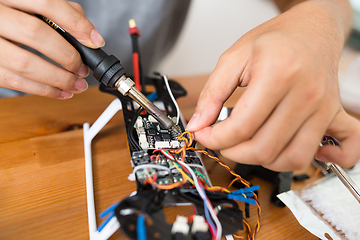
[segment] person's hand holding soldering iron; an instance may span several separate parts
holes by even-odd
[[[79,53],[68,42],[45,23],[31,14],[40,14],[55,21],[76,38],[81,43],[91,48],[97,48],[104,45],[104,40],[89,20],[84,17],[84,11],[80,5],[63,0],[51,1],[45,1],[23,0],[16,1],[6,0],[0,0],[0,87],[4,87],[42,96],[61,99],[67,99],[78,93],[82,92],[87,89],[87,83],[84,77],[88,75],[89,71],[87,67],[83,65]],[[26,45],[36,50],[62,66],[64,69],[60,68],[36,55],[19,47],[18,44]]]
[[[272,170],[285,171],[300,169],[308,165],[315,155],[320,160],[333,162],[345,167],[352,167],[360,157],[360,124],[343,110],[339,100],[338,75],[338,65],[345,39],[349,33],[352,20],[351,8],[348,1],[340,0],[308,0],[296,5],[291,1],[276,1],[285,12],[254,29],[242,37],[221,56],[199,99],[195,113],[186,129],[194,132],[195,139],[207,147],[215,150],[219,149],[224,156],[240,163],[261,165]],[[238,86],[248,88],[238,101],[229,118],[213,126],[224,102]],[[319,148],[319,144],[324,134],[330,135],[340,140],[342,146],[326,146]]]

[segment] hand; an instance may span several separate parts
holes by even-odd
[[[316,156],[317,159],[322,161],[335,163],[339,165],[344,167],[349,168],[353,167],[360,158],[360,153],[359,149],[360,143],[360,124],[358,120],[352,117],[348,114],[342,109],[336,114],[334,119],[327,130],[326,135],[334,136],[338,140],[341,142],[340,146],[335,146],[327,145],[322,147],[318,149]]]
[[[75,3],[68,2],[65,0],[46,0],[42,1],[26,0],[13,1],[9,0],[0,0],[0,86],[38,95],[54,98],[63,99],[71,98],[74,93],[79,93],[87,89],[87,83],[84,77],[88,75],[89,71],[87,67],[83,65],[79,53],[62,37],[50,27],[32,14],[40,14],[52,20],[72,35],[80,42],[85,45],[92,48],[97,48],[104,45],[104,41],[96,29],[85,16],[82,7]],[[34,54],[19,47],[18,44],[29,46],[61,65],[63,69],[45,60]]]
[[[348,138],[349,132],[347,122],[351,122],[352,128],[358,131],[355,138],[360,139],[360,124],[346,115],[340,104],[337,78],[338,64],[344,42],[343,31],[322,3],[307,1],[252,30],[241,38],[221,56],[199,99],[195,113],[186,129],[194,132],[195,139],[208,148],[221,150],[222,155],[240,163],[261,165],[275,171],[286,171],[304,168],[310,163],[318,149],[320,141],[328,128],[340,141]],[[217,118],[223,104],[238,86],[247,87],[246,91],[237,102],[229,118],[211,127]],[[349,149],[347,140],[339,151],[330,146],[320,150],[318,155],[324,159],[335,161],[329,154],[336,153],[334,157],[347,156],[347,160],[337,158],[338,163],[353,164],[360,156],[360,152],[348,155],[342,150]],[[340,124],[342,129],[338,129]]]

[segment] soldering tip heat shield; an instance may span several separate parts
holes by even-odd
[[[135,87],[135,83],[129,78],[124,75],[123,75],[115,82],[115,86],[122,95],[131,97],[134,100],[141,106],[160,123],[163,128],[169,129],[174,126],[174,122],[169,118],[159,109],[137,89]]]
[[[132,88],[135,84],[132,80],[124,75],[119,78],[119,79],[115,84],[115,86],[122,95],[127,95],[128,93]]]

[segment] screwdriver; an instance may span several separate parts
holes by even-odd
[[[95,79],[107,86],[116,88],[124,96],[128,95],[141,106],[160,123],[163,128],[170,129],[178,133],[178,131],[173,121],[169,118],[158,108],[142,94],[139,90],[135,88],[135,83],[130,78],[125,75],[125,71],[118,58],[112,55],[105,53],[101,48],[93,49],[85,46],[80,43],[72,36],[51,20],[43,16],[35,14],[35,16],[42,20],[54,29],[72,45],[80,54],[83,63],[89,67],[93,72]]]
[[[335,174],[339,179],[355,198],[360,204],[360,189],[356,184],[344,170],[343,168],[342,168],[338,165],[333,163],[320,161],[316,159],[315,158],[316,161],[320,166],[326,170],[330,170],[335,173]],[[324,136],[324,137],[321,143],[320,142],[320,147],[324,146],[325,145],[335,145],[337,146],[341,144],[334,138],[330,136]]]

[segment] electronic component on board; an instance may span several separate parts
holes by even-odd
[[[136,121],[135,126],[134,125],[138,138],[138,142],[142,149],[148,149],[171,148],[177,148],[181,146],[181,142],[177,140],[180,130],[173,131],[173,129],[166,129],[162,128],[158,121],[150,115],[145,115],[143,116],[139,116]],[[175,127],[178,129],[181,127],[177,126]]]

